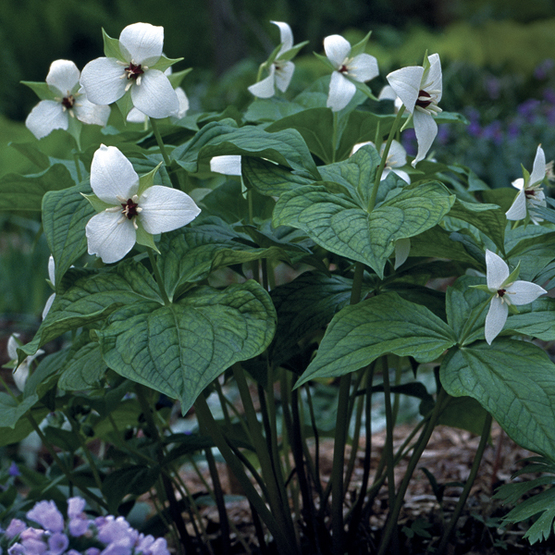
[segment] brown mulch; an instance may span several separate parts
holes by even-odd
[[[405,497],[405,504],[399,519],[400,554],[407,555],[425,554],[428,546],[438,542],[444,522],[448,522],[470,470],[480,438],[469,432],[439,425],[432,436],[411,481]],[[527,527],[502,525],[498,519],[507,513],[510,508],[491,498],[492,494],[499,485],[510,482],[512,474],[523,466],[522,460],[535,454],[518,446],[494,423],[491,435],[491,442],[487,445],[478,474],[447,551],[447,555],[493,555],[498,553],[535,555],[555,553],[555,542],[551,541],[531,546],[523,537]],[[228,514],[233,527],[231,538],[234,543],[233,553],[240,554],[249,552],[238,541],[239,534],[256,554],[257,542],[250,509],[224,463],[217,463],[225,495],[238,494],[234,501],[227,503]],[[379,534],[387,517],[388,505],[387,487],[384,486],[375,500],[371,517],[367,524],[369,535]],[[217,509],[213,504],[202,507],[201,512],[208,533],[205,539],[216,541],[219,534],[219,519]],[[324,440],[320,446],[320,459],[322,480],[324,488],[331,473],[333,454],[333,440]],[[183,476],[185,483],[195,497],[206,495],[206,488],[194,472],[186,471]],[[385,441],[385,431],[372,436],[372,469],[376,469]],[[354,493],[360,483],[363,453],[361,448],[348,492]],[[394,446],[400,445],[412,428],[408,426],[398,426],[394,431]],[[422,467],[433,475],[443,494],[441,505],[434,494],[431,484]],[[396,487],[401,481],[408,461],[404,460],[395,469]],[[406,537],[407,529],[422,530],[422,523],[429,538],[408,532],[412,539]],[[189,524],[191,534],[194,534],[193,526]],[[206,481],[210,481],[206,470]]]

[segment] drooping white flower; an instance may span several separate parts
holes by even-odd
[[[102,209],[86,224],[86,232],[89,254],[96,254],[106,263],[116,262],[124,257],[133,247],[137,243],[153,246],[152,235],[175,230],[189,223],[199,214],[200,210],[189,195],[181,191],[160,185],[153,185],[147,180],[140,180],[131,163],[116,147],[102,145],[94,154],[91,168],[90,181],[92,190],[96,196],[91,201],[94,207]]]
[[[399,169],[407,164],[406,151],[399,141],[393,140],[390,146],[387,158],[381,178],[383,180],[392,172],[399,176],[401,179],[410,184],[410,177],[407,172]],[[357,151],[363,146],[367,144],[373,145],[373,142],[369,141],[368,142],[358,143],[354,145],[352,150],[351,155]],[[383,143],[380,149],[380,154],[382,157],[386,143]]]
[[[293,46],[293,34],[290,26],[286,22],[270,21],[280,28],[280,40],[281,46],[275,58],[270,64],[268,69],[269,73],[268,77],[248,87],[248,90],[255,96],[259,98],[271,98],[275,93],[275,87],[284,92],[287,90],[293,75],[295,67],[291,59],[304,44]]]
[[[437,134],[438,128],[433,116],[442,111],[438,104],[442,96],[442,73],[440,59],[438,54],[433,54],[428,57],[427,67],[415,66],[410,66],[394,71],[387,75],[388,82],[413,118],[413,123],[418,145],[417,155],[412,164],[414,166],[425,157]]]
[[[537,148],[536,155],[534,160],[532,173],[529,175],[525,171],[525,178],[519,178],[512,182],[512,186],[520,190],[506,214],[507,220],[520,220],[525,218],[528,214],[532,222],[537,226],[543,219],[534,215],[533,208],[540,206],[546,206],[545,194],[541,187],[543,181],[547,173],[546,166],[546,161],[544,152],[540,144]]]
[[[29,374],[29,367],[33,360],[45,352],[40,348],[34,355],[26,357],[21,364],[17,365],[18,356],[17,349],[21,344],[18,339],[21,334],[15,333],[9,337],[7,345],[8,356],[10,357],[10,365],[13,365],[13,377],[16,387],[22,392]]]
[[[106,105],[99,105],[91,103],[80,88],[79,80],[80,74],[78,69],[73,61],[60,59],[51,63],[46,79],[47,88],[34,87],[32,83],[28,83],[43,99],[34,107],[26,119],[25,124],[30,131],[39,139],[43,138],[56,129],[68,130],[71,118],[75,118],[84,123],[105,126],[110,114],[110,108]]]
[[[241,155],[221,155],[210,158],[210,169],[212,172],[224,174],[224,175],[241,176]]]
[[[54,259],[52,255],[50,255],[48,263],[48,273],[50,282],[54,287],[55,283],[55,264]],[[48,313],[54,301],[56,294],[52,293],[47,300],[42,313],[42,319],[44,319]]]
[[[527,304],[532,302],[547,291],[538,285],[531,282],[521,280],[511,281],[514,279],[510,273],[508,266],[501,257],[486,249],[486,271],[487,289],[493,295],[485,321],[485,339],[489,345],[502,330],[508,317],[509,305],[520,305]]]
[[[365,82],[371,80],[379,74],[378,65],[376,58],[363,52],[352,57],[350,43],[343,37],[339,35],[332,35],[324,38],[324,52],[334,68],[331,77],[327,105],[333,111],[338,111],[344,108],[348,104],[355,94],[356,90],[355,82]]]
[[[169,66],[162,57],[164,33],[163,27],[142,23],[136,23],[123,28],[119,38],[119,53],[116,48],[111,52],[114,56],[97,58],[86,65],[81,73],[81,83],[90,101],[97,104],[110,104],[120,99],[129,91],[133,105],[149,117],[158,119],[168,117],[177,112],[180,106],[177,95],[164,71]]]

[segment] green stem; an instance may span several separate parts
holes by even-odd
[[[83,181],[82,180],[82,176],[80,166],[80,162],[79,155],[76,151],[74,154],[74,158],[76,169],[77,177],[79,182]]]
[[[102,490],[102,482],[98,470],[90,452],[80,432],[78,422],[72,417],[66,414],[72,429],[73,434],[78,440],[84,455],[88,462],[95,482],[96,487],[100,490]]]
[[[171,166],[171,161],[168,154],[164,143],[163,142],[156,120],[150,117],[150,122],[156,141],[158,145],[165,164],[169,171],[170,164]]]
[[[377,555],[384,555],[389,546],[393,532],[397,525],[398,517],[404,501],[404,496],[415,469],[434,429],[437,421],[445,406],[448,396],[444,389],[441,389],[438,394],[435,405],[430,418],[417,443],[409,461],[403,480],[397,493],[395,503],[390,511],[383,534],[379,550]]]
[[[402,116],[405,109],[404,104],[397,114],[392,126],[385,146],[382,154],[381,155],[381,160],[377,170],[370,199],[368,205],[368,213],[372,212],[376,202],[377,194],[381,178],[387,159],[391,144],[400,125]],[[380,149],[380,146],[376,144],[376,148]]]
[[[394,456],[393,451],[393,429],[394,425],[392,408],[391,403],[391,396],[389,376],[389,369],[387,361],[387,355],[382,356],[382,374],[384,391],[384,395],[386,422],[386,433],[385,454],[387,469],[389,504],[390,508],[394,505],[395,497]]]
[[[443,534],[439,545],[437,549],[437,554],[441,555],[445,549],[450,536],[460,516],[478,472],[479,468],[489,437],[492,421],[492,416],[487,412],[479,445],[467,480],[463,490],[455,508],[454,512]]]
[[[336,163],[336,155],[337,141],[338,135],[339,119],[338,112],[332,110],[333,119],[332,142],[332,163]]]
[[[148,253],[154,275],[157,283],[159,287],[160,293],[165,306],[169,306],[171,303],[165,289],[164,283],[158,267],[156,259],[152,249],[147,248]]]

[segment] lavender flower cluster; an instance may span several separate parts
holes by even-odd
[[[39,529],[15,517],[4,531],[0,527],[0,555],[82,555],[169,555],[166,540],[162,538],[155,539],[152,535],[145,535],[132,528],[125,518],[109,515],[90,519],[84,511],[86,501],[78,496],[68,499],[67,523],[53,501],[39,501],[26,515],[28,520],[39,525]]]

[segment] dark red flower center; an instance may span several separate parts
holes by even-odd
[[[427,108],[432,102],[432,98],[430,94],[424,90],[420,90],[418,96],[416,103],[416,107],[417,106],[424,108]]]
[[[144,70],[142,68],[140,64],[136,65],[131,62],[130,62],[129,66],[125,68],[125,70],[127,74],[127,79],[132,79],[137,80],[137,79],[140,75],[144,74]]]
[[[341,73],[348,73],[349,69],[346,64],[342,64],[338,71]]]
[[[72,94],[62,99],[62,103],[63,107],[69,110],[69,109],[73,108],[73,107],[75,103],[75,99]]]
[[[536,191],[533,189],[525,189],[524,193],[526,198],[531,198],[535,197]]]
[[[131,220],[134,217],[138,215],[138,204],[131,199],[128,199],[125,203],[121,203],[122,209],[122,214]]]
[[[497,295],[501,298],[506,294],[506,289],[500,289],[497,291]]]

